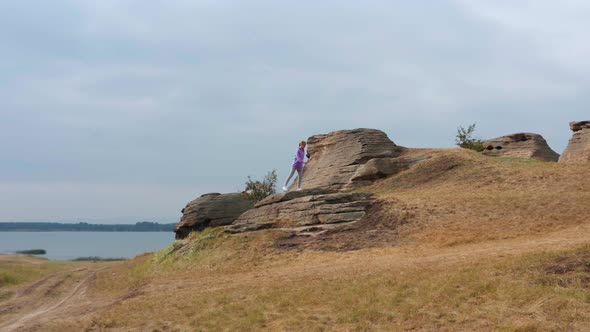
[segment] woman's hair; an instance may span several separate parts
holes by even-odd
[[[299,145],[303,145],[306,146],[306,141],[301,141],[299,144]]]

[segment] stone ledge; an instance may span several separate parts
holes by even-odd
[[[306,226],[347,223],[355,222],[364,218],[368,209],[375,200],[372,194],[368,193],[344,192],[327,192],[323,190],[312,189],[278,194],[272,196],[260,203],[253,209],[245,212],[231,225],[226,227],[226,231],[230,233],[237,233],[274,227],[287,228],[294,228]]]

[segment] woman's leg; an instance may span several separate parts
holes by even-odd
[[[294,169],[296,168],[292,168],[291,171],[286,180],[283,187],[283,190],[286,190],[287,187],[289,182],[294,174],[296,170]]]
[[[303,169],[299,169],[298,171],[297,169],[298,177],[298,189],[301,189],[303,174]]]

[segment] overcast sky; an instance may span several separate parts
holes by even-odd
[[[411,147],[452,147],[457,126],[477,122],[477,134],[484,139],[522,131],[541,133],[559,154],[571,136],[568,121],[590,119],[590,19],[590,2],[582,0],[556,1],[471,0],[409,1],[222,1],[59,0],[47,1],[5,0],[0,5],[0,221],[70,221],[131,222],[146,220],[176,222],[185,203],[205,192],[229,192],[241,189],[247,175],[258,177],[276,167],[281,179],[287,174],[298,141],[318,133],[362,127],[383,129],[396,144]]]

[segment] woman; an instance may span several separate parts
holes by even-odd
[[[298,174],[298,181],[297,190],[301,190],[303,171],[305,153],[306,141],[301,141],[293,161],[291,171],[285,182],[283,187],[283,191],[287,191],[288,184],[292,177],[296,171]]]

